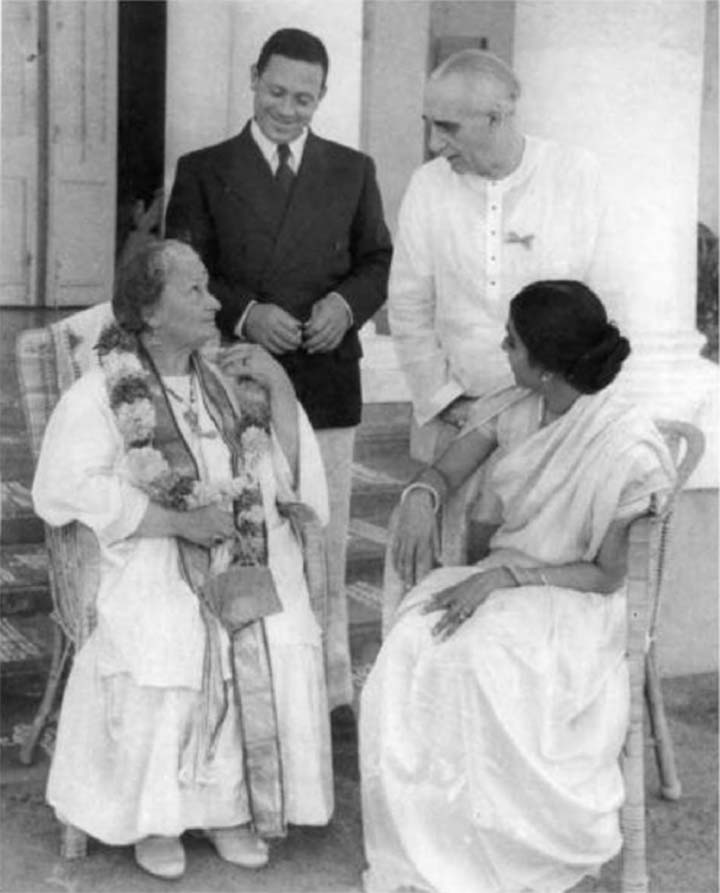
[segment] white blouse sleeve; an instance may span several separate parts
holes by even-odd
[[[59,526],[78,520],[92,529],[102,543],[108,544],[127,538],[135,531],[147,510],[148,496],[122,478],[118,471],[118,464],[123,454],[123,444],[107,402],[99,373],[88,373],[66,392],[53,412],[46,430],[32,488],[32,497],[36,513],[50,525]]]

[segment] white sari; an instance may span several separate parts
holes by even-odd
[[[628,686],[625,657],[625,591],[608,596],[548,586],[530,586],[496,591],[449,640],[437,644],[430,632],[440,614],[423,615],[418,609],[430,596],[476,572],[476,567],[447,567],[431,572],[404,600],[365,687],[361,704],[360,731],[364,834],[369,868],[364,878],[367,893],[387,893],[401,887],[443,893],[560,893],[611,858],[620,849],[619,812],[624,793],[618,761],[628,719]],[[487,423],[501,450],[490,484],[502,504],[503,523],[491,541],[491,555],[478,566],[560,564],[593,560],[612,521],[641,513],[653,494],[669,487],[673,470],[662,439],[648,418],[623,404],[610,390],[579,398],[565,416],[540,429],[540,400],[532,394]]]

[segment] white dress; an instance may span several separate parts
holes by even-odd
[[[496,591],[450,639],[438,644],[429,631],[441,615],[420,613],[418,607],[433,594],[475,573],[478,567],[448,567],[431,572],[402,602],[362,694],[360,722],[363,819],[368,870],[365,877],[366,893],[388,893],[403,886],[431,893],[561,893],[614,855],[621,845],[618,811],[624,796],[618,758],[626,732],[629,696],[625,655],[625,591],[608,596],[549,586],[530,586]],[[633,516],[648,504],[649,494],[668,486],[672,469],[661,438],[650,423],[604,394],[580,398],[566,416],[540,431],[537,398],[530,397],[501,414],[495,431],[501,455],[492,479],[503,504],[504,523],[492,541],[492,553],[479,568],[508,564],[527,566],[592,560],[613,518]]]
[[[198,709],[206,635],[196,599],[179,572],[176,539],[131,537],[145,511],[148,497],[122,478],[123,444],[106,396],[102,372],[90,371],[63,396],[48,425],[32,491],[36,512],[50,524],[60,525],[76,519],[93,528],[101,544],[101,582],[97,600],[97,626],[74,660],[64,698],[46,796],[58,816],[108,844],[128,844],[151,834],[176,836],[189,828],[225,827],[250,820],[243,770],[243,757],[232,695],[208,775],[190,778],[182,765],[182,751]],[[286,821],[299,824],[326,824],[333,811],[331,747],[321,634],[310,607],[303,572],[303,556],[288,523],[277,513],[276,497],[291,498],[289,469],[276,441],[271,456],[264,460],[261,477],[268,532],[269,563],[284,610],[265,620],[277,709]],[[321,461],[310,427],[300,410],[301,440],[299,497],[327,518],[327,501]],[[220,438],[196,438],[179,411],[175,416],[206,480],[231,478],[228,451]],[[215,430],[201,397],[198,402],[201,431]],[[187,392],[189,378],[169,380],[174,390]],[[230,671],[226,662],[223,674],[229,687]]]

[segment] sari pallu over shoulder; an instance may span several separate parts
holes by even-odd
[[[639,505],[654,493],[671,489],[675,469],[662,437],[650,419],[640,410],[619,396],[614,386],[596,394],[580,396],[567,413],[545,427],[539,428],[541,397],[530,395],[510,409],[498,425],[502,455],[495,466],[490,485],[502,503],[503,524],[492,539],[491,549],[512,548],[552,564],[594,559],[612,522],[632,509],[627,500]],[[533,415],[534,431],[527,436],[528,413]],[[516,423],[521,435],[514,441],[512,430]]]

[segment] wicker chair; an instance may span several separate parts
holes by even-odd
[[[675,500],[698,463],[704,450],[704,436],[694,425],[674,420],[657,420],[656,424],[669,446],[677,471],[675,488],[659,510],[654,499],[648,512],[633,522],[630,532],[627,590],[628,639],[627,650],[630,684],[630,720],[622,760],[626,796],[621,815],[623,842],[621,881],[621,893],[646,893],[648,886],[646,850],[644,757],[644,701],[647,706],[662,795],[665,799],[677,800],[681,793],[670,733],[665,713],[656,656],[654,639]],[[385,560],[383,588],[383,634],[388,630],[395,609],[408,589],[394,570],[391,554],[398,518],[397,508],[391,517]],[[453,520],[450,531],[444,531],[441,518],[441,543],[450,541],[453,554],[467,555],[472,502],[467,501],[464,527]],[[469,499],[473,498],[477,487],[467,489]]]
[[[99,583],[99,549],[96,537],[88,527],[76,522],[59,528],[45,525],[50,586],[53,605],[54,635],[52,661],[44,693],[28,737],[21,750],[20,759],[24,764],[31,764],[37,743],[56,704],[64,673],[72,653],[82,647],[95,626],[95,600]],[[25,330],[17,337],[16,354],[21,395],[33,456],[37,462],[44,431],[52,411],[60,396],[82,372],[73,354],[73,341],[61,322],[49,328]],[[327,626],[327,593],[324,531],[312,510],[304,504],[290,504],[283,509],[302,543],[306,576],[312,607],[325,639]],[[70,825],[62,825],[61,854],[68,859],[84,858],[88,841],[85,833]]]

